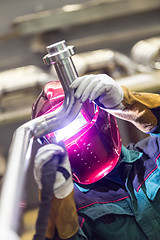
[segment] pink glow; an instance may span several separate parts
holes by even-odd
[[[106,124],[105,119],[104,119],[102,124],[105,126],[106,125],[107,131],[105,134],[101,132],[101,127],[98,131],[96,123],[101,110],[97,107],[93,116],[93,120],[92,118],[91,122],[82,108],[81,113],[81,117],[80,119],[84,118],[86,123],[79,128],[77,128],[76,132],[68,138],[64,133],[63,138],[69,157],[71,165],[74,170],[73,175],[73,179],[77,182],[84,184],[90,184],[99,180],[103,177],[107,175],[116,165],[119,158],[121,146],[121,142],[119,142],[120,138],[118,128],[114,117],[111,122],[111,120],[108,114],[106,120],[110,122]],[[49,134],[47,136],[50,140],[56,135],[53,132]],[[76,120],[74,120],[71,125],[76,124]],[[101,142],[103,137],[106,142]],[[109,140],[111,144],[106,144]],[[70,130],[71,134],[73,126]],[[63,128],[61,131],[63,132]]]
[[[61,131],[63,133],[62,138],[56,141],[62,140],[64,141],[69,157],[73,174],[73,179],[77,182],[84,184],[90,184],[95,182],[99,180],[110,172],[116,165],[119,159],[120,154],[121,150],[121,140],[119,130],[116,121],[115,117],[109,114],[105,111],[101,109],[93,103],[86,101],[83,105],[80,115],[73,121],[69,130],[69,135],[64,132],[65,128]],[[41,95],[34,106],[33,111],[33,118],[53,111],[60,106],[63,102],[64,96],[62,88],[60,83],[55,82],[51,82],[46,84]],[[60,133],[59,129],[56,133],[50,132],[46,137],[50,143],[55,142],[56,135]],[[72,131],[74,127],[74,133]]]
[[[107,175],[116,165],[118,161],[120,153],[121,145],[121,141],[117,142],[113,144],[113,140],[112,141],[113,136],[111,136],[110,131],[110,127],[108,127],[108,140],[110,143],[105,142],[105,138],[102,134],[102,132],[98,131],[97,126],[94,124],[84,131],[80,131],[77,135],[70,139],[70,141],[66,141],[66,146],[71,164],[74,170],[73,175],[73,179],[77,182],[84,184],[90,184],[99,180],[103,177]],[[114,131],[117,131],[116,127]],[[117,140],[119,138],[117,135]]]

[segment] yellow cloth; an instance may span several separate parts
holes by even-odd
[[[66,239],[72,237],[78,230],[79,226],[77,213],[75,204],[74,199],[74,191],[72,191],[66,198],[62,199],[58,199],[54,196],[53,196],[50,214],[47,228],[46,235],[47,238],[51,239],[53,238],[55,234],[55,230],[57,230],[57,232],[60,238],[62,239]]]
[[[149,93],[130,92],[126,87],[122,86],[121,86],[123,90],[124,94],[124,98],[122,102],[125,108],[121,111],[112,110],[108,111],[115,116],[133,123],[137,128],[144,132],[150,132],[157,124],[157,120],[156,116],[152,113],[151,109],[155,108],[160,106],[160,96],[159,94]]]

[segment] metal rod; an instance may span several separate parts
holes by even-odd
[[[73,120],[77,116],[81,109],[82,104],[75,99],[73,91],[70,90],[69,86],[77,76],[77,72],[71,59],[71,57],[74,53],[73,47],[67,47],[64,40],[62,41],[47,47],[48,53],[44,58],[45,63],[50,64],[55,64],[55,68],[60,81],[64,90],[65,96],[64,102],[61,108],[54,112],[55,113],[50,113],[32,120],[24,124],[17,129],[14,134],[11,145],[9,153],[8,163],[1,194],[0,203],[0,235],[3,240],[18,240],[19,238],[17,232],[19,221],[21,211],[20,204],[24,191],[24,185],[25,181],[31,154],[33,140],[65,126]]]

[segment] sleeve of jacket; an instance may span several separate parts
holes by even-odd
[[[122,119],[130,122],[134,124],[137,128],[145,133],[160,133],[160,94],[148,93],[136,92],[132,92],[125,87],[121,86],[123,90],[124,94],[124,97],[122,103],[124,107],[120,110],[110,110],[109,112],[115,116]]]

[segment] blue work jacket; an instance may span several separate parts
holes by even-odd
[[[80,227],[78,233],[72,238],[75,240],[83,239],[92,240],[141,240],[156,240],[160,239],[160,190],[159,192],[160,184],[160,138],[157,136],[151,136],[135,144],[130,144],[127,148],[122,146],[121,159],[120,164],[109,174],[98,182],[88,187],[82,186],[75,184],[75,200],[79,218]]]

